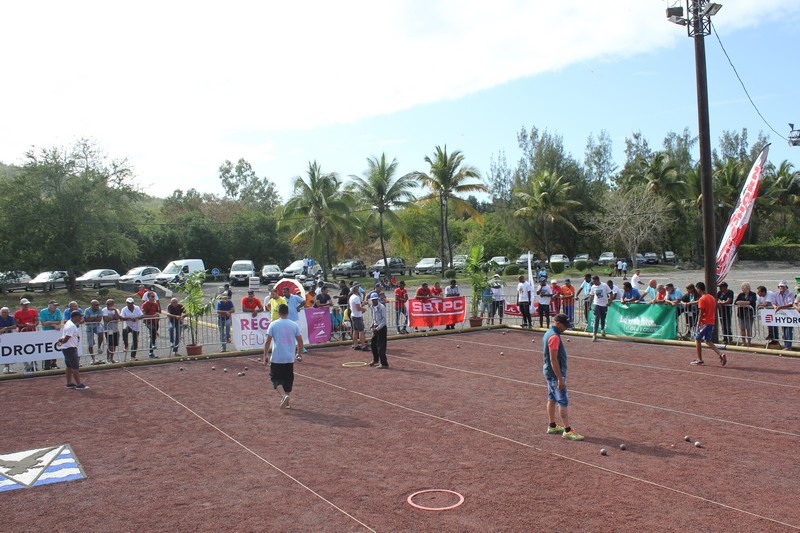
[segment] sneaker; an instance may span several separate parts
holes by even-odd
[[[601,334],[604,339],[606,336],[606,334],[604,330],[601,330]]]
[[[381,369],[389,369],[389,366],[387,365],[382,365],[377,368]]]
[[[372,361],[367,365],[373,367],[378,365],[379,363],[379,361]]]
[[[370,352],[372,351],[371,347],[367,346],[364,346],[360,349],[363,351]]]
[[[563,434],[565,429],[563,426],[557,425],[554,427],[550,427],[549,425],[546,433],[549,434]]]
[[[592,336],[592,342],[596,342],[597,340],[597,336],[598,335],[594,334]]]
[[[75,386],[75,390],[88,390],[89,388],[88,386],[84,384],[80,384],[80,385]]]
[[[288,395],[283,395],[280,402],[280,408],[286,409],[290,408],[290,399]]]
[[[66,386],[66,388],[75,388],[77,387],[76,384],[72,383],[68,383]]]
[[[307,349],[305,347],[302,349],[302,353],[305,354],[307,353]]]
[[[563,431],[562,438],[573,441],[577,441],[584,440],[584,436],[578,434],[573,430],[569,431],[571,432],[564,432]]]
[[[704,361],[699,359],[696,359],[690,363],[690,365],[697,366],[704,366]]]
[[[149,359],[158,359],[158,356],[154,355],[155,354],[150,354],[149,357]]]
[[[726,366],[727,362],[727,358],[726,354],[723,354],[720,359],[721,360],[721,364],[723,367]]]

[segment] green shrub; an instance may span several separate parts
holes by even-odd
[[[574,263],[575,270],[576,269],[579,271],[587,271],[591,269],[592,263],[591,261],[587,260],[579,260]]]
[[[768,261],[800,261],[800,245],[796,244],[771,243],[759,245],[741,245],[738,251],[740,260]]]
[[[504,271],[504,275],[518,275],[520,272],[520,268],[518,265],[514,264],[510,264],[505,267]]]
[[[447,279],[455,279],[456,277],[456,271],[453,269],[446,269],[444,273],[444,278]]]
[[[554,274],[559,274],[563,272],[565,268],[565,263],[561,262],[552,262],[554,263],[550,263],[550,268]]]

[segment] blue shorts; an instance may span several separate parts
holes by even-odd
[[[555,401],[560,407],[568,407],[568,395],[565,380],[565,387],[563,390],[558,388],[558,380],[555,378],[546,378],[548,389],[548,401]]]
[[[702,341],[704,340],[710,342],[712,341],[714,326],[710,324],[705,324],[698,327],[697,331],[694,337],[696,341]]]

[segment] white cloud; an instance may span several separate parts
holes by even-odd
[[[165,195],[175,188],[214,186],[216,168],[224,159],[242,156],[252,161],[267,161],[275,154],[270,136],[286,130],[308,129],[386,114],[423,104],[453,99],[520,78],[563,67],[578,61],[636,54],[675,44],[683,35],[664,20],[664,0],[623,0],[612,3],[580,0],[544,1],[358,1],[270,2],[7,2],[0,10],[4,25],[0,47],[11,53],[4,56],[5,81],[0,89],[0,112],[4,125],[0,134],[0,161],[14,161],[31,145],[65,144],[80,136],[94,137],[112,154],[128,154],[143,182],[153,184],[152,192]],[[729,31],[758,22],[757,13],[797,13],[796,0],[764,0],[727,5],[716,18]]]

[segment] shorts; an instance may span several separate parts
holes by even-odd
[[[269,373],[271,382],[275,390],[278,386],[282,386],[285,392],[288,393],[292,391],[294,378],[293,367],[293,363],[271,363]]]
[[[694,337],[696,341],[701,341],[705,340],[711,343],[712,339],[714,329],[714,325],[710,324],[704,324],[699,326],[696,333]]]
[[[352,323],[352,327],[354,331],[365,331],[365,327],[363,317],[351,317]]]
[[[558,388],[558,379],[546,377],[548,389],[548,401],[553,401],[562,407],[568,407],[568,396],[565,379],[565,388],[562,390]]]
[[[102,335],[103,333],[102,328],[96,326],[91,328],[87,327],[86,330],[86,338],[88,347],[94,347],[96,339],[95,338],[96,335]]]
[[[504,317],[504,307],[505,301],[501,300],[499,301],[494,301],[492,305],[491,316],[494,316],[496,313],[500,317]]]
[[[71,347],[73,348],[64,348],[62,351],[64,357],[66,368],[73,370],[79,370],[80,366],[80,360],[77,348]]]
[[[119,344],[119,332],[115,331],[114,332],[108,331],[104,334],[106,335],[107,344],[109,347],[114,346],[118,346]]]

